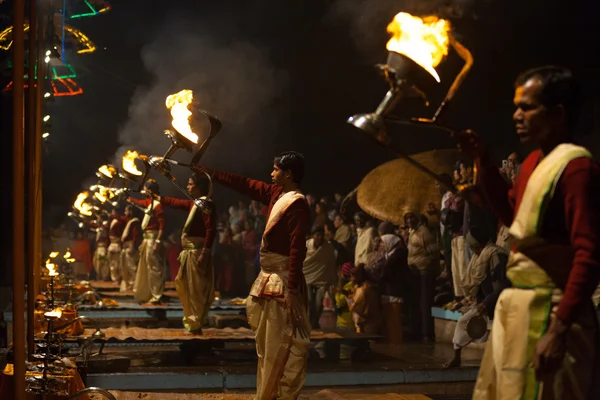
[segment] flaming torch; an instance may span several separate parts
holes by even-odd
[[[390,88],[374,113],[357,114],[350,117],[347,122],[368,134],[397,155],[404,158],[413,165],[434,179],[438,180],[437,175],[411,158],[391,148],[391,138],[388,134],[385,122],[428,124],[452,133],[452,129],[439,124],[440,117],[466,77],[473,64],[473,58],[469,50],[457,41],[450,31],[450,23],[446,20],[433,16],[422,18],[402,12],[397,14],[386,29],[392,36],[386,47],[389,52],[386,64],[377,66],[390,86]],[[438,107],[432,118],[411,118],[407,121],[392,117],[389,115],[402,97],[421,97],[428,106],[427,97],[418,85],[428,81],[441,82],[436,68],[448,53],[450,45],[465,62],[461,71],[455,78],[443,101]]]
[[[195,132],[192,126],[194,118],[196,117],[190,108],[194,102],[193,91],[185,89],[177,93],[168,96],[165,103],[173,118],[171,124],[174,130],[169,129],[165,130],[165,134],[171,139],[171,145],[163,157],[152,156],[148,158],[148,163],[166,177],[187,197],[191,200],[202,210],[207,213],[211,213],[212,203],[210,199],[212,192],[212,181],[209,175],[205,173],[210,183],[209,196],[195,200],[176,180],[170,172],[169,163],[191,167],[199,163],[210,143],[221,129],[221,122],[217,117],[205,110],[194,109],[200,114],[208,118],[210,125],[210,130],[208,136],[199,147],[192,160],[192,164],[187,164],[179,163],[170,159],[177,149],[185,149],[190,152],[199,141],[199,135]]]

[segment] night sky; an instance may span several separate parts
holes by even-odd
[[[386,60],[387,25],[397,12],[434,13],[451,19],[456,37],[473,52],[476,64],[447,113],[448,125],[477,130],[491,147],[498,162],[514,150],[520,150],[512,124],[513,81],[520,70],[545,64],[559,64],[572,68],[583,83],[588,99],[582,126],[581,141],[597,152],[599,124],[597,112],[598,68],[599,6],[590,1],[527,0],[429,1],[223,0],[218,2],[179,0],[157,3],[138,0],[114,0],[108,14],[71,22],[95,42],[99,50],[89,55],[66,55],[77,71],[83,95],[56,99],[48,108],[53,122],[44,160],[44,223],[55,224],[66,214],[77,193],[92,182],[96,167],[111,161],[126,148],[136,148],[147,154],[162,154],[170,144],[161,131],[169,127],[170,117],[163,103],[166,96],[187,87],[201,97],[203,105],[221,118],[224,128],[212,144],[204,160],[210,166],[269,181],[272,157],[280,151],[293,149],[305,153],[307,164],[304,189],[319,196],[352,190],[372,168],[390,159],[390,155],[344,121],[352,114],[374,111],[388,88],[373,66]],[[408,153],[452,146],[452,142],[440,132],[396,126],[392,131],[397,144]],[[437,106],[463,62],[453,53],[438,68],[443,82],[429,92],[432,104]],[[215,195],[221,210],[237,197],[230,192],[220,187]],[[167,181],[159,179],[166,193],[176,193]],[[435,109],[417,109],[423,116],[430,116]],[[187,160],[190,156],[181,152],[176,158]],[[396,114],[403,115],[402,103]],[[186,170],[177,175],[186,178]]]

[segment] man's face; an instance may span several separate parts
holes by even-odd
[[[405,222],[411,229],[415,229],[418,227],[419,223],[419,221],[416,215],[412,213],[410,213],[405,216]]]
[[[515,123],[517,134],[522,143],[530,143],[539,144],[548,140],[551,134],[553,127],[556,122],[549,112],[547,108],[541,104],[540,99],[542,84],[538,79],[533,78],[526,81],[524,85],[517,87],[515,91],[514,102],[516,109],[513,115],[513,119]]]
[[[338,214],[334,219],[334,226],[336,229],[343,225],[343,221],[341,217]]]
[[[472,169],[471,167],[464,164],[461,164],[460,167],[460,176],[463,181],[467,181],[471,179],[472,177]]]
[[[271,174],[273,184],[280,186],[284,186],[283,185],[286,181],[285,172],[281,169],[275,164],[273,166],[273,170]]]
[[[519,164],[518,156],[516,153],[512,153],[507,159],[507,167],[510,169],[515,169]]]
[[[360,216],[355,216],[354,219],[355,225],[357,228],[361,228],[363,227],[365,223],[364,219]]]
[[[202,196],[202,194],[200,190],[192,178],[188,178],[187,190],[190,195],[195,198],[198,198]]]
[[[128,207],[125,210],[125,216],[127,217],[131,217],[132,215],[132,209]]]
[[[316,247],[320,247],[322,245],[324,237],[323,233],[319,232],[313,234],[314,243]]]
[[[310,206],[314,206],[316,201],[316,200],[313,196],[309,194],[310,195],[306,195],[306,199],[309,205]]]

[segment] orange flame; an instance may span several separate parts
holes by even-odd
[[[97,185],[97,189],[94,193],[94,197],[102,203],[104,203],[114,197],[114,193],[106,187],[101,185]]]
[[[54,310],[44,313],[45,316],[49,318],[56,318],[60,319],[62,315],[62,310],[59,308],[55,308]]]
[[[193,132],[188,119],[192,116],[192,113],[188,107],[193,101],[193,91],[185,89],[177,93],[170,95],[166,98],[166,106],[171,112],[173,118],[172,123],[173,128],[187,139],[197,145],[199,138],[197,134]]]
[[[132,175],[141,176],[142,172],[138,170],[135,164],[135,159],[140,157],[138,151],[128,150],[126,154],[122,158],[122,166],[125,171]]]
[[[103,166],[99,167],[98,172],[99,172],[108,178],[112,178],[116,175],[117,171],[116,170],[113,166],[109,165],[101,165]]]
[[[386,48],[390,51],[397,52],[411,59],[427,71],[440,83],[440,78],[435,68],[443,59],[448,53],[450,23],[435,16],[424,17],[423,19],[404,12],[397,14],[387,28],[387,32],[393,34],[392,38],[388,42]]]
[[[89,192],[85,191],[79,194],[73,205],[73,207],[77,209],[81,215],[87,216],[91,216],[92,214],[92,208],[90,204],[84,202],[89,197]]]

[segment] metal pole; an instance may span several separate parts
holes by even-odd
[[[44,86],[45,86],[47,70],[44,63],[39,62],[37,76],[35,118],[35,137],[36,141],[35,154],[35,165],[37,170],[35,188],[35,225],[34,230],[35,234],[34,247],[34,294],[37,296],[40,292],[40,283],[42,259],[42,176],[42,127],[42,113]],[[44,9],[40,6],[38,13],[37,56],[38,60],[43,60],[45,55],[45,22]]]
[[[24,63],[25,59],[24,42],[24,0],[13,0],[13,91],[13,226],[13,297],[12,301],[13,309],[14,386],[15,390],[14,398],[18,400],[25,399],[25,307],[24,300],[25,296],[24,235],[24,119]]]
[[[28,0],[29,5],[28,62],[27,118],[27,166],[27,232],[26,249],[27,260],[26,264],[27,300],[27,351],[29,361],[33,361],[34,345],[34,316],[35,300],[34,283],[35,279],[34,270],[36,249],[35,244],[35,225],[36,217],[35,208],[36,180],[37,170],[35,162],[36,142],[35,117],[36,97],[36,74],[40,73],[37,67],[38,62],[36,57],[37,17],[36,0]]]

